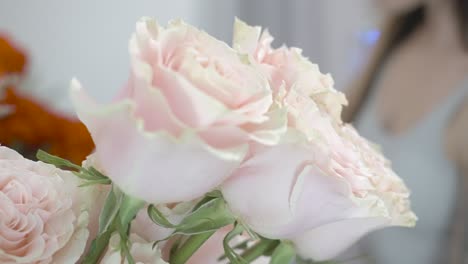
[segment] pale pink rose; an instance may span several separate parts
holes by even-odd
[[[234,27],[233,47],[240,52],[247,54],[257,62],[268,77],[276,98],[280,100],[283,93],[288,93],[293,90],[305,97],[310,97],[321,110],[331,115],[337,122],[341,123],[341,112],[343,105],[348,104],[344,94],[338,91],[333,88],[333,80],[329,74],[322,74],[319,69],[318,65],[312,63],[302,55],[302,51],[297,48],[287,48],[285,45],[277,49],[272,48],[271,45],[273,38],[266,29],[263,33],[261,27],[253,27],[248,25],[242,21],[236,19]]]
[[[417,217],[410,210],[408,197],[409,193],[404,184],[391,169],[388,161],[350,126],[343,126],[340,116],[342,106],[346,104],[345,96],[333,88],[333,82],[330,76],[320,73],[318,67],[302,56],[299,49],[282,47],[276,50],[271,47],[272,37],[265,31],[262,35],[260,27],[251,27],[238,19],[235,24],[233,47],[246,54],[259,64],[259,68],[269,76],[275,99],[288,114],[288,130],[277,147],[263,146],[253,143],[248,156],[241,166],[222,186],[222,191],[226,200],[233,211],[244,222],[261,235],[273,239],[284,239],[292,241],[301,256],[319,261],[334,257],[364,235],[375,229],[393,225],[406,226],[413,226]]]
[[[162,258],[160,249],[157,246],[153,248],[153,242],[144,240],[144,239],[133,233],[131,233],[129,237],[131,246],[129,251],[137,264],[168,264]],[[102,264],[128,264],[127,260],[123,261],[121,252],[120,248],[120,237],[116,232],[111,238],[109,243],[108,248],[104,256],[100,262]]]
[[[96,156],[105,172],[124,192],[152,203],[167,203],[192,200],[211,190],[223,181],[245,156],[248,140],[268,145],[274,145],[285,130],[286,115],[273,106],[272,92],[267,79],[253,64],[255,63],[220,41],[201,31],[180,21],[171,21],[166,29],[151,19],[144,18],[137,23],[136,32],[130,40],[131,74],[127,84],[114,102],[106,106],[98,105],[87,97],[76,80],[72,81],[72,97],[78,116],[88,128],[96,145]]]
[[[375,150],[349,126],[339,126],[320,111],[311,113],[307,136],[297,127],[291,127],[278,146],[273,147],[254,145],[248,158],[241,166],[222,186],[223,195],[233,212],[245,223],[262,236],[273,239],[283,239],[292,241],[301,256],[319,261],[333,258],[370,231],[389,226],[413,226],[417,218],[409,208],[408,191],[401,180],[396,176],[383,156]]]
[[[73,263],[77,262],[84,250],[88,237],[88,215],[87,211],[93,198],[90,194],[88,188],[79,188],[80,181],[71,173],[63,171],[52,166],[41,162],[34,162],[26,159],[13,150],[0,146],[0,263],[4,264],[11,263]]]

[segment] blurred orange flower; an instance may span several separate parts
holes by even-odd
[[[10,42],[6,36],[0,35],[0,77],[9,74],[14,74],[23,73],[25,69],[26,63],[26,57],[24,53],[20,49],[16,47]]]
[[[85,126],[77,119],[67,117],[48,108],[33,98],[23,93],[9,85],[4,92],[3,97],[0,97],[0,105],[9,110],[7,114],[0,114],[0,144],[6,145],[19,151],[24,155],[30,158],[33,158],[37,150],[41,148],[55,155],[57,155],[79,164],[91,153],[94,148],[93,142]],[[7,39],[0,36],[0,77],[11,74],[23,73],[26,65],[26,56],[18,49],[9,43]]]

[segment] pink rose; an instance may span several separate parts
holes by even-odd
[[[271,147],[254,144],[248,157],[241,166],[222,186],[223,195],[233,212],[245,223],[261,235],[268,238],[291,240],[302,257],[319,261],[332,258],[370,231],[389,226],[413,226],[416,218],[409,208],[408,191],[401,180],[396,176],[380,153],[376,151],[349,126],[339,126],[320,111],[316,112],[310,111],[308,134],[293,125],[278,146]]]
[[[260,27],[251,27],[240,21],[235,22],[234,47],[259,63],[262,70],[269,76],[275,99],[288,113],[288,131],[277,146],[263,146],[253,143],[250,153],[239,169],[222,185],[222,192],[231,209],[247,224],[255,231],[266,238],[291,240],[301,256],[308,259],[321,260],[332,258],[345,249],[365,234],[375,229],[393,225],[406,226],[414,225],[416,218],[409,208],[409,193],[404,184],[391,169],[388,161],[349,125],[343,125],[340,116],[342,106],[346,104],[345,96],[333,88],[333,82],[330,76],[321,74],[318,67],[303,57],[298,49],[282,47],[278,49],[271,48],[272,37],[265,31],[262,35]]]
[[[92,199],[89,195],[87,188],[79,188],[79,180],[71,173],[60,170],[50,165],[25,159],[14,151],[5,147],[0,147],[0,263],[75,263],[83,252],[88,238],[88,215],[87,210]]]
[[[336,121],[341,122],[341,112],[343,105],[348,104],[344,94],[338,91],[333,88],[333,80],[329,74],[322,74],[319,69],[318,65],[312,63],[306,58],[302,56],[302,51],[297,48],[288,48],[284,46],[274,50],[271,46],[273,38],[267,30],[262,33],[261,27],[253,27],[248,25],[242,21],[236,19],[234,27],[233,47],[240,52],[249,55],[269,77],[270,84],[277,98],[281,98],[282,94],[288,93],[292,90],[303,96],[312,98],[321,110],[331,115]]]
[[[165,29],[151,19],[145,18],[137,22],[136,32],[130,40],[131,73],[128,83],[114,102],[106,106],[97,105],[85,95],[77,81],[72,81],[72,96],[78,115],[88,128],[96,145],[96,156],[103,169],[116,184],[127,193],[151,203],[166,203],[192,200],[217,187],[238,165],[247,152],[247,142],[252,141],[267,145],[274,145],[285,130],[285,114],[273,107],[272,93],[266,77],[255,67],[255,63],[220,41],[199,30],[180,21],[172,21]]]

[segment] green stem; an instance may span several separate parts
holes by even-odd
[[[261,240],[261,241],[245,251],[242,255],[242,258],[249,263],[253,261],[264,254],[266,252],[275,248],[280,242],[277,240]]]
[[[112,222],[112,223],[108,228],[107,230],[97,235],[97,237],[93,240],[89,251],[82,261],[83,264],[93,264],[97,263],[106,249],[109,243],[112,233],[116,230],[118,219],[119,218],[115,217]]]
[[[170,263],[173,264],[182,264],[186,263],[191,256],[202,246],[204,242],[208,240],[215,232],[216,231],[208,231],[210,232],[205,232],[200,234],[194,235],[189,237],[177,251],[171,256]]]

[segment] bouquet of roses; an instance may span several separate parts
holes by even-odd
[[[77,80],[71,81],[71,96],[78,116],[91,133],[96,149],[81,166],[41,151],[37,155],[39,162],[29,161],[8,148],[0,147],[0,263],[204,263],[312,263],[333,258],[370,231],[389,226],[413,226],[416,219],[409,206],[408,190],[376,147],[358,135],[352,126],[342,123],[340,115],[346,100],[343,94],[335,90],[330,75],[325,75],[296,48],[271,48],[273,39],[268,32],[236,20],[232,47],[179,20],[170,22],[165,28],[148,18],[143,18],[137,24],[129,45],[131,69],[128,81],[110,104],[100,106],[88,97]]]

